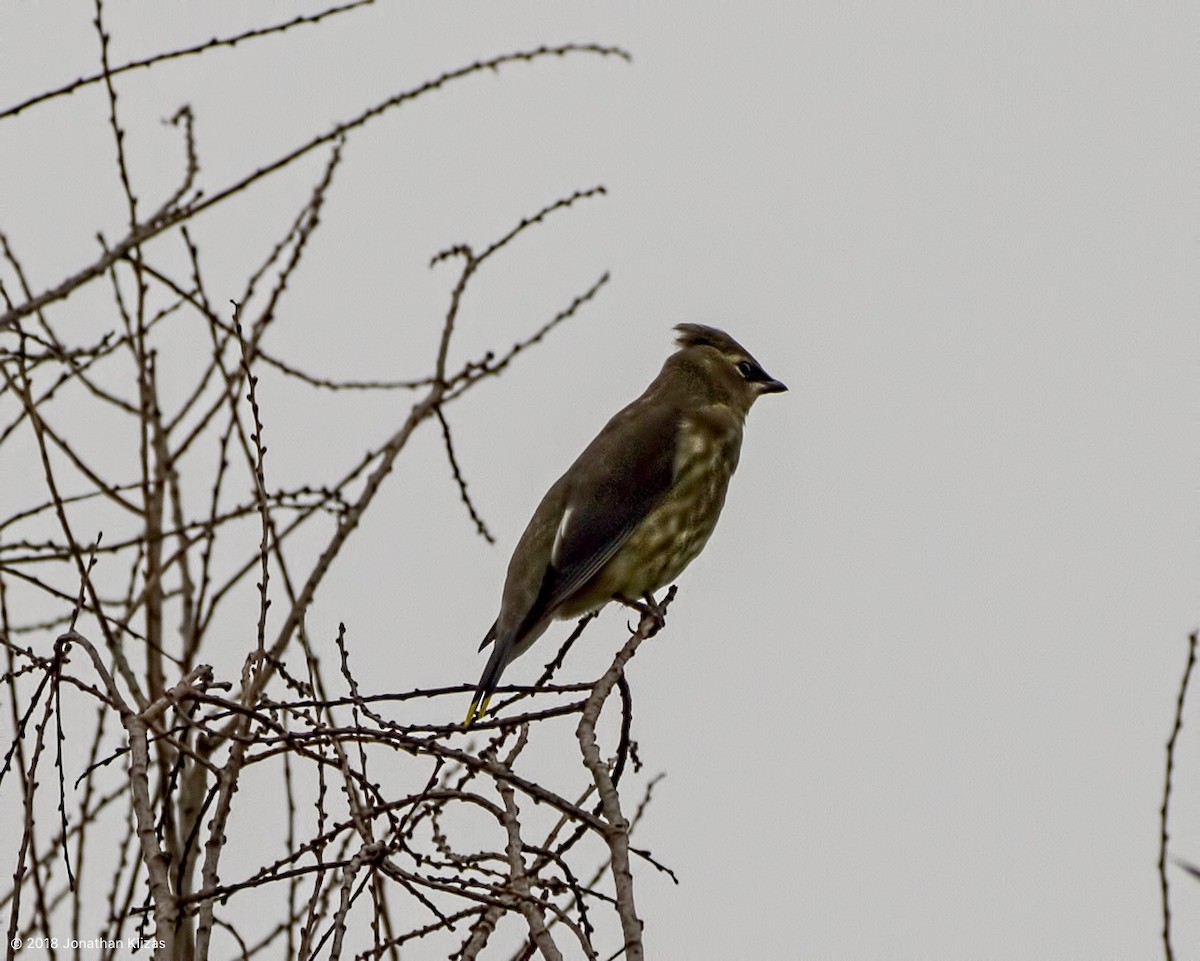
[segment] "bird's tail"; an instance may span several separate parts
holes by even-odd
[[[474,721],[486,714],[491,697],[497,686],[501,675],[508,662],[509,645],[497,642],[493,648],[491,655],[478,684],[463,726],[470,729]]]
[[[494,640],[492,652],[477,687],[464,724],[467,729],[487,712],[490,699],[499,683],[500,676],[507,666],[532,645],[548,627],[551,617],[544,615],[537,617],[535,611],[533,617],[529,617],[513,632],[500,636],[498,632],[499,618],[491,627],[480,646],[481,651]]]

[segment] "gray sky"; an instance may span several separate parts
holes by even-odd
[[[609,270],[613,279],[596,301],[512,372],[453,409],[458,455],[498,546],[475,537],[428,430],[309,617],[310,632],[331,637],[339,618],[359,642],[361,670],[381,691],[475,680],[484,663],[475,646],[494,616],[508,554],[538,499],[610,415],[643,389],[671,349],[671,326],[693,320],[727,328],[792,390],[756,404],[724,517],[705,554],[685,574],[665,632],[641,650],[630,671],[647,768],[666,771],[639,839],[681,876],[679,888],[647,870],[637,876],[649,957],[781,957],[911,959],[1148,958],[1160,955],[1157,832],[1164,750],[1200,581],[1197,497],[1197,15],[1195,5],[725,3],[382,4],[315,29],[131,76],[120,85],[135,170],[152,208],[180,176],[179,136],[156,120],[193,104],[204,186],[212,191],[363,106],[479,57],[572,40],[621,44],[634,62],[582,55],[474,77],[380,120],[351,139],[317,239],[270,343],[276,352],[330,376],[393,377],[423,373],[454,271],[426,268],[431,254],[461,240],[483,246],[555,198],[602,183],[609,193],[556,217],[492,263],[464,304],[456,350],[460,360],[522,337]],[[95,88],[0,126],[0,224],[23,253],[40,289],[94,256],[96,229],[118,236],[123,215],[100,91]],[[96,68],[90,5],[9,1],[0,7],[0,107]],[[167,3],[107,5],[116,61],[289,16],[294,7]],[[262,398],[274,470],[355,456],[387,432],[341,400],[296,417],[288,384]],[[240,284],[306,197],[323,159],[260,190],[254,222],[208,221],[209,286]],[[1200,707],[1193,698],[1183,735],[1172,850],[1200,864]],[[623,615],[607,612],[568,668],[585,678],[621,644]],[[1176,946],[1200,944],[1200,884],[1173,871]],[[565,625],[507,671],[506,680],[533,680]]]

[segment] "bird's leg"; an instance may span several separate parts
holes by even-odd
[[[655,620],[659,628],[665,625],[665,613],[659,605],[652,592],[647,592],[642,596],[645,603],[645,608]]]
[[[651,629],[647,635],[649,637],[657,633],[665,624],[665,614],[650,591],[643,594],[643,601],[634,601],[620,594],[614,595],[614,599],[626,606],[638,611],[643,617],[648,616],[652,618],[654,622]]]

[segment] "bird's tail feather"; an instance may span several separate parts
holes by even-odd
[[[497,634],[498,622],[498,617],[497,619],[485,635],[479,646],[478,650],[482,651],[491,643],[495,640]]]
[[[497,642],[494,646],[490,657],[478,684],[467,714],[463,727],[470,728],[474,721],[486,714],[491,697],[510,658],[508,656],[511,646],[511,642],[507,644]],[[494,635],[495,627],[488,635]]]

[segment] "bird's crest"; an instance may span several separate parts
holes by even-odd
[[[700,324],[684,323],[676,325],[675,329],[678,333],[677,342],[680,347],[710,346],[727,355],[738,355],[749,356],[744,348],[728,334],[717,328]]]

